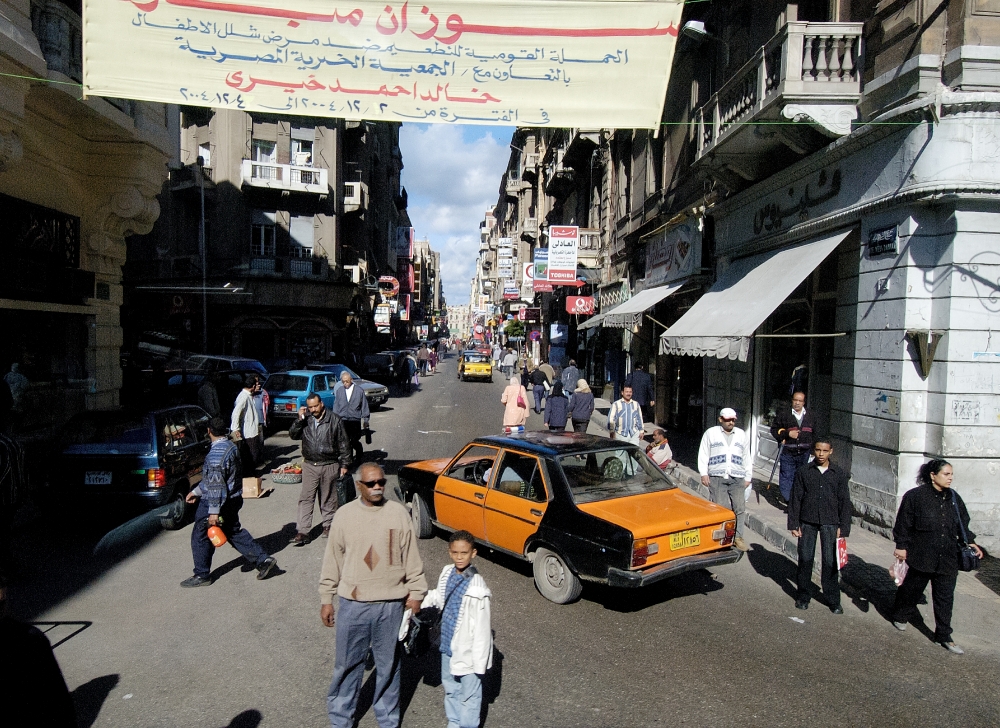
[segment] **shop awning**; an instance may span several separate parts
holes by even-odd
[[[683,283],[676,283],[668,285],[660,286],[641,291],[633,297],[605,313],[605,317],[601,323],[602,326],[614,328],[632,328],[639,323],[644,313],[665,298],[674,293],[682,287]]]
[[[607,313],[599,313],[586,320],[578,326],[578,330],[592,328],[600,326]]]
[[[660,354],[677,354],[747,360],[750,338],[765,320],[821,263],[851,232],[847,231],[824,238],[735,261],[726,269],[708,292],[661,336]]]

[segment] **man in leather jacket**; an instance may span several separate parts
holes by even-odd
[[[799,390],[792,394],[792,406],[778,411],[771,427],[771,434],[781,447],[779,459],[780,470],[779,485],[781,496],[787,503],[790,498],[793,484],[797,470],[807,464],[813,447],[814,438],[817,434],[815,416],[805,409],[805,394]]]
[[[289,435],[293,440],[301,440],[303,460],[302,487],[298,503],[297,532],[291,542],[296,546],[303,546],[310,541],[309,533],[312,527],[313,505],[318,493],[320,511],[323,522],[322,537],[327,538],[338,505],[337,482],[345,477],[351,464],[352,448],[341,419],[332,412],[327,410],[317,393],[311,393],[307,398],[307,406],[299,409],[299,419],[290,426]]]

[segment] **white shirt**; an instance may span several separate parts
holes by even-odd
[[[253,397],[247,389],[242,389],[237,397],[231,419],[230,430],[239,430],[242,438],[255,438],[259,432],[260,423],[257,408],[253,401]]]
[[[800,412],[796,412],[793,408],[792,413],[796,420],[800,427],[801,426],[802,420],[806,412],[805,407]]]

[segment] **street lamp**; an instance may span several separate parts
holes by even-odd
[[[717,36],[707,31],[704,22],[699,20],[689,20],[683,26],[681,30],[681,36],[691,39],[699,46],[706,41],[716,42],[722,45],[724,50],[723,64],[728,66],[730,51],[728,43]]]
[[[205,229],[205,197],[204,174],[204,158],[199,155],[197,161],[199,180],[200,202],[199,247],[201,257],[202,277],[202,354],[208,354],[207,317],[207,257]]]

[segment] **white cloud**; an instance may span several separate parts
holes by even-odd
[[[496,204],[501,180],[508,161],[510,130],[481,127],[464,127],[439,124],[429,125],[403,124],[400,133],[400,145],[404,162],[403,182],[408,194],[408,213],[418,238],[428,238],[433,249],[441,253],[442,281],[447,302],[454,305],[468,302],[470,279],[474,273],[479,244],[479,225],[487,209]]]

